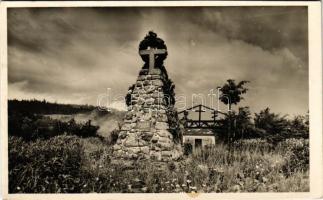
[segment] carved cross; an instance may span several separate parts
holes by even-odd
[[[144,50],[140,50],[139,53],[141,55],[149,55],[149,73],[151,73],[155,66],[155,55],[161,54],[165,54],[166,53],[166,49],[161,49],[149,48],[151,49]]]

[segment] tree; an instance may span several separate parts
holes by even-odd
[[[224,104],[229,105],[229,109],[231,112],[231,108],[232,104],[236,104],[235,105],[241,101],[243,99],[242,94],[244,94],[246,93],[248,89],[243,86],[247,83],[249,83],[249,81],[244,81],[246,80],[241,81],[237,84],[236,85],[235,80],[231,79],[229,79],[220,89],[220,90],[222,93],[220,97],[219,98]]]
[[[249,107],[240,107],[238,111],[237,115],[234,116],[234,136],[236,139],[240,139],[253,137],[254,127],[254,125],[251,120],[251,113]]]
[[[274,141],[272,142],[277,141],[287,137],[289,137],[290,130],[289,122],[286,118],[286,116],[280,116],[279,114],[271,113],[269,108],[267,108],[257,113],[259,114],[255,113],[254,124],[255,122],[255,127],[261,129],[265,131],[265,138]]]
[[[251,113],[249,107],[240,107],[237,112],[233,111],[228,113],[223,119],[219,120],[218,121],[219,126],[218,126],[217,130],[215,130],[218,134],[221,140],[228,142],[239,139],[247,138],[251,138],[254,137],[254,125],[252,122],[251,117]]]
[[[304,116],[300,115],[294,117],[290,122],[290,131],[294,138],[295,137],[308,138],[309,136],[309,118],[308,114]]]

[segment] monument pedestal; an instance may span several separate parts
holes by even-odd
[[[168,161],[178,159],[182,154],[182,150],[180,142],[175,140],[177,139],[176,132],[172,131],[173,115],[176,114],[173,103],[171,102],[173,97],[168,94],[169,80],[166,71],[156,68],[151,71],[147,69],[142,69],[135,84],[133,89],[129,91],[131,97],[129,106],[117,142],[113,147],[114,151],[113,153],[116,158],[137,160],[142,159],[149,159],[159,161]]]

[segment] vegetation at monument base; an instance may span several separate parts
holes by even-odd
[[[109,145],[98,138],[82,138],[75,136],[60,135],[47,140],[38,140],[27,142],[18,137],[9,137],[9,192],[14,193],[42,193],[53,193],[57,192],[66,193],[93,192],[183,192],[263,192],[270,191],[275,192],[300,191],[309,191],[308,166],[309,152],[307,139],[290,139],[281,142],[274,148],[262,140],[256,139],[236,142],[230,150],[227,145],[221,144],[197,154],[188,156],[178,164],[168,163],[167,168],[160,170],[151,165],[148,161],[139,161],[131,168],[126,169],[121,166],[114,166],[109,163]]]
[[[249,192],[298,192],[309,191],[309,153],[308,130],[308,116],[297,116],[291,119],[276,114],[266,109],[252,116],[248,108],[241,108],[230,117],[236,119],[230,139],[224,134],[219,133],[218,137],[219,143],[214,146],[192,155],[185,156],[180,162],[169,162],[164,169],[157,168],[148,161],[138,161],[135,165],[129,166],[114,165],[110,163],[111,148],[117,136],[117,131],[112,131],[109,137],[102,137],[97,134],[98,128],[90,123],[73,122],[74,126],[60,126],[54,127],[58,124],[73,123],[69,120],[65,122],[47,117],[52,112],[37,114],[26,112],[15,112],[13,108],[9,115],[9,193],[61,193],[98,192],[102,193],[113,192]],[[113,113],[101,113],[95,117],[113,117]],[[222,124],[224,133],[228,125],[228,119],[223,119]]]

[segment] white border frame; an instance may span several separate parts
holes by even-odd
[[[323,143],[322,134],[322,57],[321,46],[322,42],[321,37],[321,2],[310,2],[306,1],[300,2],[294,2],[290,1],[286,2],[281,1],[271,2],[249,1],[172,1],[111,1],[107,2],[97,1],[67,2],[57,1],[55,2],[0,2],[0,93],[1,113],[0,117],[1,137],[0,141],[1,147],[0,151],[1,153],[1,190],[4,199],[21,199],[26,200],[33,199],[37,199],[41,200],[45,199],[94,199],[98,200],[105,199],[120,199],[124,198],[143,199],[190,199],[191,197],[184,193],[176,194],[122,194],[70,194],[8,194],[8,137],[7,132],[8,128],[7,109],[7,70],[7,8],[14,7],[132,7],[164,7],[185,6],[189,7],[196,6],[292,6],[308,6],[308,26],[309,48],[309,102],[310,124],[310,192],[292,193],[203,193],[198,195],[195,199],[212,199],[216,197],[223,199],[270,199],[275,198],[282,199],[319,198],[323,196],[323,157],[322,155],[323,151],[322,147]]]

